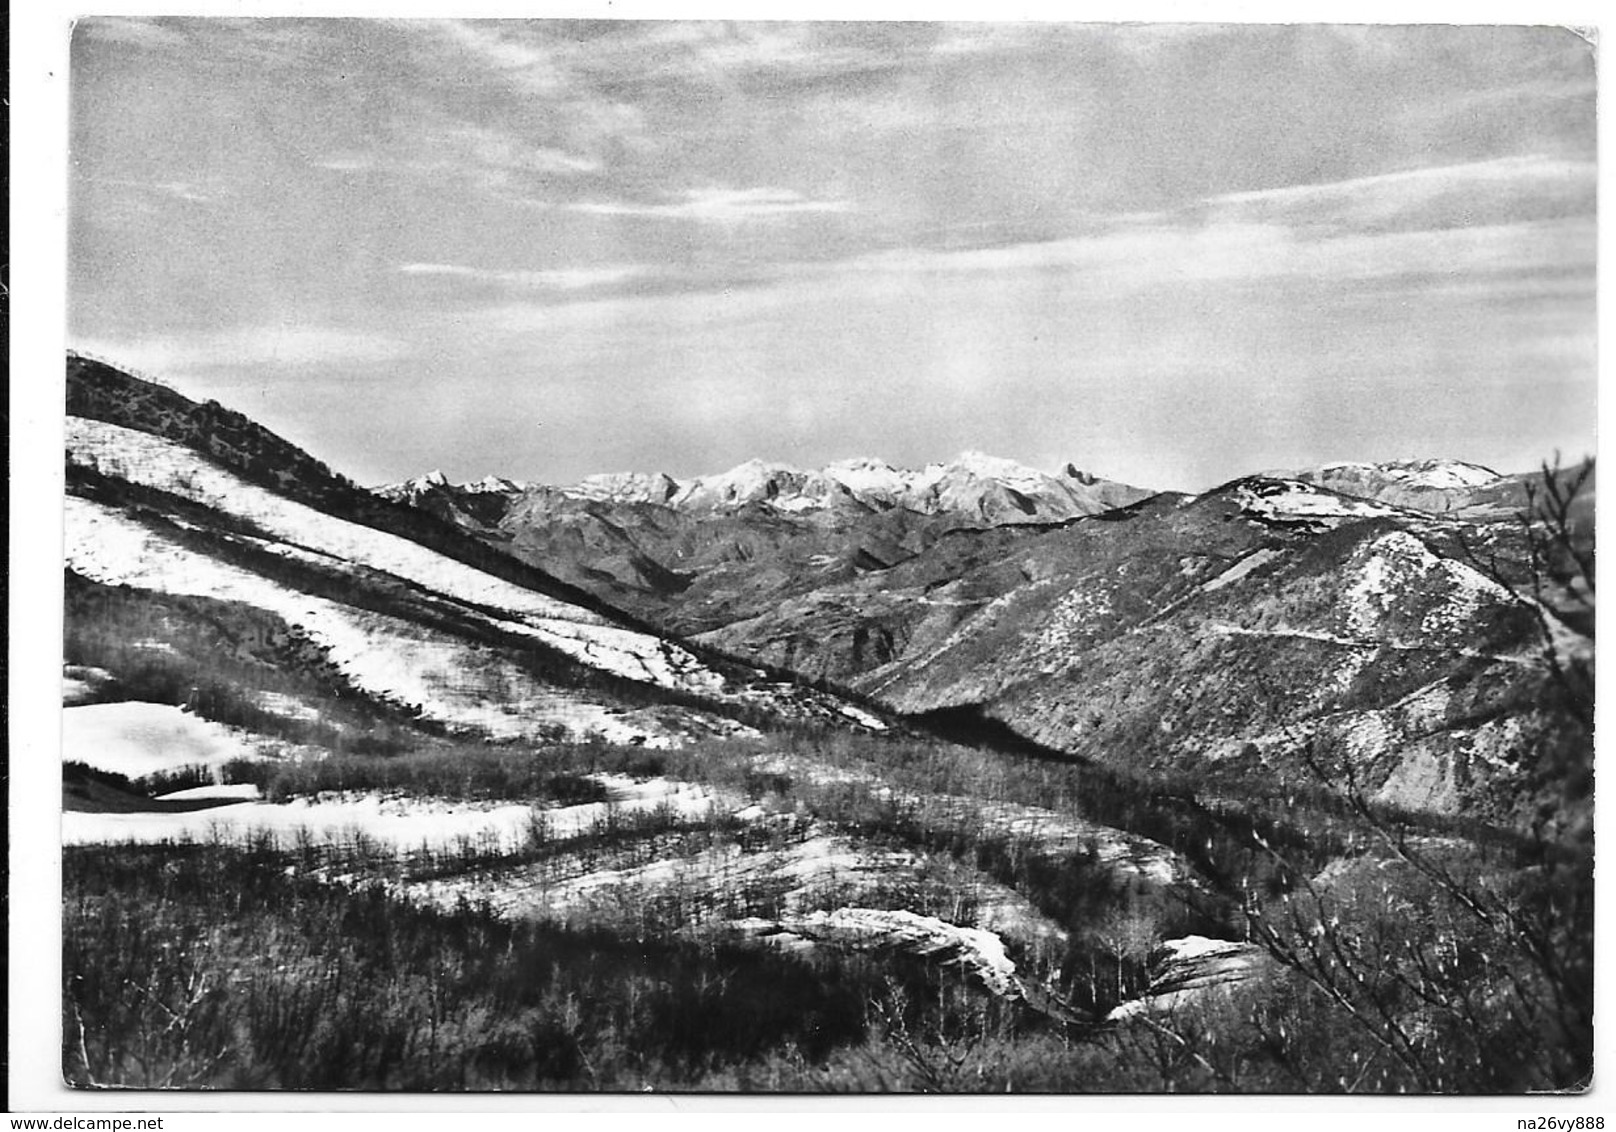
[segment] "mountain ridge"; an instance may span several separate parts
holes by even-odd
[[[670,742],[684,722],[671,727],[654,716],[684,710],[686,721],[710,731],[712,716],[813,719],[879,728],[886,725],[859,705],[794,685],[790,676],[738,663],[702,646],[677,642],[535,567],[514,560],[455,526],[364,492],[300,450],[221,406],[197,403],[103,365],[69,358],[67,566],[93,594],[107,587],[232,603],[262,610],[326,657],[357,692],[440,725],[486,731],[494,738],[555,730],[644,742]],[[228,430],[207,431],[219,419]]]
[[[967,449],[948,461],[932,461],[919,468],[901,468],[875,456],[838,460],[817,469],[804,469],[789,463],[753,458],[724,471],[704,474],[681,481],[661,471],[599,472],[566,485],[511,480],[495,475],[461,484],[450,483],[440,470],[371,489],[386,498],[411,502],[438,490],[458,494],[555,492],[567,497],[617,503],[654,503],[685,511],[736,509],[756,502],[786,512],[814,510],[849,500],[879,510],[899,507],[925,514],[954,511],[989,520],[1013,510],[1036,520],[1058,520],[1126,504],[1154,492],[1096,476],[1067,463],[1060,473],[1051,475],[1007,459]]]
[[[1342,745],[1391,799],[1449,811],[1483,803],[1525,770],[1520,745],[1543,726],[1530,704],[1543,691],[1537,614],[1517,592],[1530,558],[1508,504],[1525,481],[1452,460],[1326,465],[1312,473],[1246,475],[1197,495],[1127,489],[1127,502],[1073,515],[1031,498],[1056,478],[978,452],[907,475],[871,457],[808,473],[758,460],[686,484],[649,474],[587,477],[577,491],[488,476],[463,486],[430,472],[393,500],[361,489],[242,417],[70,361],[69,408],[87,411],[70,430],[81,519],[148,558],[153,538],[100,511],[94,476],[147,491],[180,522],[162,545],[231,554],[238,570],[281,561],[308,589],[336,555],[340,577],[393,577],[398,556],[352,557],[379,537],[408,539],[461,565],[559,602],[578,613],[508,612],[526,606],[513,592],[470,607],[446,565],[397,576],[424,591],[408,600],[436,622],[501,644],[528,636],[584,665],[617,665],[614,677],[675,685],[688,674],[718,701],[761,703],[779,676],[855,694],[846,711],[830,703],[801,709],[860,721],[864,702],[909,718],[970,713],[1057,753],[1160,769],[1295,773],[1298,743]],[[373,534],[306,536],[273,524],[223,505],[257,492],[292,499]],[[218,476],[163,446],[180,445],[258,486],[208,487]],[[105,582],[129,585],[114,563],[93,559]],[[272,604],[299,625],[297,609],[278,596]],[[113,505],[140,503],[125,485]]]

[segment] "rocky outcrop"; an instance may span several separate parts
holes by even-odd
[[[1149,985],[1144,995],[1118,1005],[1107,1016],[1108,1021],[1117,1022],[1144,1016],[1169,1016],[1186,1012],[1230,994],[1234,989],[1251,983],[1275,969],[1274,961],[1264,950],[1252,944],[1192,936],[1165,941],[1158,950]]]

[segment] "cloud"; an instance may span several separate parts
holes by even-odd
[[[591,214],[639,216],[724,224],[732,224],[809,213],[838,213],[854,211],[853,203],[844,199],[814,200],[789,189],[760,187],[745,189],[718,188],[687,190],[682,201],[661,204],[585,201],[565,206],[572,210]]]
[[[215,199],[215,194],[206,192],[189,183],[176,181],[151,184],[149,188],[153,191],[190,203],[205,203]]]
[[[339,152],[310,162],[312,167],[340,173],[377,172],[436,180],[447,180],[470,186],[474,191],[512,203],[549,204],[531,199],[535,184],[556,177],[575,177],[599,172],[602,164],[596,159],[547,145],[532,143],[516,133],[421,112],[407,136],[385,151]]]
[[[201,371],[247,368],[302,368],[348,364],[363,364],[394,360],[407,354],[406,344],[388,335],[332,327],[268,324],[225,330],[122,339],[79,337],[69,345],[85,353],[132,366],[158,376]]]
[[[487,169],[510,172],[569,174],[593,172],[600,168],[600,162],[590,157],[567,152],[557,147],[529,142],[513,133],[468,123],[457,123],[434,130],[432,140],[435,145],[464,155],[477,165]]]
[[[192,204],[208,203],[233,195],[231,191],[217,184],[201,185],[194,182],[178,180],[159,181],[125,178],[105,178],[79,174],[82,180],[89,183],[133,190],[143,195],[160,197]]]
[[[474,282],[521,288],[568,291],[581,290],[607,286],[645,275],[648,269],[639,265],[616,265],[588,268],[542,270],[493,270],[453,264],[409,263],[398,268],[402,275],[455,278]]]
[[[1292,225],[1323,224],[1377,230],[1393,227],[1432,227],[1484,223],[1489,219],[1516,219],[1566,215],[1592,215],[1597,191],[1597,167],[1595,162],[1525,154],[1484,161],[1424,168],[1319,184],[1300,185],[1220,195],[1205,202],[1208,208],[1220,216],[1258,217]]]
[[[1559,77],[1536,79],[1501,87],[1446,94],[1440,100],[1410,107],[1397,116],[1399,121],[1410,126],[1425,127],[1441,122],[1474,120],[1480,115],[1515,110],[1522,104],[1534,104],[1539,107],[1550,107],[1560,103],[1593,103],[1597,95],[1597,81],[1591,76],[1568,78]]]
[[[571,84],[556,64],[551,52],[537,42],[502,33],[500,28],[507,26],[499,23],[459,20],[432,20],[416,25],[430,34],[436,35],[480,61],[484,66],[499,72],[535,93],[553,95],[566,92]]]
[[[935,274],[1042,272],[1072,276],[1075,284],[1100,292],[1136,291],[1170,284],[1306,280],[1340,284],[1379,279],[1427,276],[1446,280],[1574,270],[1592,272],[1595,246],[1592,220],[1563,220],[1477,227],[1377,233],[1309,234],[1278,223],[1150,223],[1099,235],[958,252],[892,251],[854,259],[845,266],[858,270],[912,276]]]
[[[901,249],[854,257],[843,266],[856,271],[903,275],[1034,272],[1070,276],[1074,284],[1128,291],[1186,282],[1236,283],[1286,279],[1351,285],[1395,278],[1493,287],[1509,277],[1592,279],[1595,252],[1594,203],[1596,168],[1592,162],[1528,155],[1321,183],[1215,195],[1180,209],[1088,218],[1095,231],[1067,238],[1013,241],[958,250]]]
[[[598,163],[597,154],[614,145],[637,147],[645,144],[645,120],[639,109],[603,91],[581,55],[570,51],[557,39],[556,21],[502,21],[418,20],[397,25],[415,36],[416,42],[441,55],[441,67],[462,71],[467,61],[503,83],[521,97],[546,111],[559,137],[566,140],[565,152],[579,160]]]
[[[76,21],[75,34],[87,34],[92,40],[107,41],[149,49],[183,48],[190,42],[184,34],[151,18],[123,16],[95,16]]]
[[[340,155],[312,162],[313,167],[340,172],[360,172],[377,168],[380,163],[374,155],[364,154]]]

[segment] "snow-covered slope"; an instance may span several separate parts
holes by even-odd
[[[510,852],[522,845],[539,821],[547,837],[563,838],[579,835],[609,817],[660,810],[698,820],[705,817],[717,797],[701,786],[662,779],[635,781],[619,776],[599,775],[609,800],[568,806],[538,806],[521,803],[469,803],[368,793],[325,795],[275,804],[251,801],[182,812],[68,812],[63,815],[64,845],[110,842],[152,843],[187,839],[238,842],[268,834],[290,845],[303,838],[338,847],[363,839],[392,853],[407,854],[423,849],[442,850],[469,843],[496,852]]]
[[[200,718],[173,705],[138,702],[116,702],[67,707],[63,713],[63,760],[135,778],[197,766],[217,767],[237,759],[263,757],[263,743],[249,733]]]
[[[1271,970],[1274,964],[1265,951],[1253,944],[1210,939],[1201,935],[1163,941],[1146,995],[1121,1004],[1110,1012],[1107,1019],[1112,1022],[1143,1016],[1180,1014],[1220,996],[1227,998],[1232,990]]]
[[[1442,514],[1463,508],[1508,487],[1508,478],[1489,468],[1462,461],[1443,459],[1423,459],[1386,462],[1377,464],[1346,462],[1334,463],[1295,473],[1295,478],[1344,494],[1431,513]]]
[[[668,745],[672,736],[655,726],[633,725],[601,703],[556,688],[530,675],[521,666],[472,642],[429,630],[419,623],[309,594],[189,548],[112,507],[92,500],[68,497],[65,512],[66,566],[89,580],[108,585],[128,585],[163,593],[236,601],[273,613],[308,636],[354,687],[384,701],[419,710],[423,718],[461,728],[474,728],[500,738],[565,734],[573,738]],[[591,656],[593,626],[552,618],[537,619],[543,626],[481,615],[468,608],[464,613],[510,632],[521,632],[585,658]],[[608,649],[602,654],[622,668],[648,673],[630,654]],[[281,547],[289,557],[305,553],[294,547]]]
[[[381,571],[469,605],[500,610],[503,619],[532,631],[539,639],[586,663],[629,678],[692,691],[717,691],[724,678],[704,667],[691,653],[665,640],[609,624],[604,617],[494,577],[400,537],[338,519],[245,482],[181,445],[105,422],[70,418],[67,423],[67,448],[70,461],[129,482],[156,488],[247,520],[285,546],[290,553],[311,552],[338,563]],[[69,544],[79,555],[95,555],[95,538],[88,537]],[[103,562],[102,569],[117,569],[116,558]]]
[[[1301,480],[1266,477],[1251,477],[1233,486],[1233,497],[1244,511],[1259,519],[1276,522],[1328,523],[1332,520],[1356,519],[1395,515],[1396,511],[1392,508],[1322,489]]]
[[[256,533],[212,534],[287,563],[290,572],[337,577],[358,596],[382,577],[408,586],[422,602],[441,605],[455,619],[495,634],[531,639],[589,670],[713,702],[784,706],[780,691],[754,674],[736,684],[671,640],[614,623],[602,614],[526,589],[396,535],[338,518],[243,480],[183,445],[104,421],[69,418],[66,427],[69,464],[208,507]],[[503,736],[563,733],[620,742],[666,743],[672,734],[647,721],[630,724],[608,699],[559,690],[480,642],[426,627],[400,612],[377,610],[375,601],[346,601],[309,592],[187,545],[176,531],[159,529],[110,504],[72,496],[66,501],[67,565],[92,582],[244,602],[273,613],[320,644],[353,685],[385,700],[419,708],[426,718]],[[816,711],[863,724],[869,716],[823,695]],[[737,726],[709,720],[719,732]]]
[[[1479,465],[1462,461],[1442,459],[1426,459],[1389,462],[1373,466],[1379,473],[1408,487],[1440,490],[1481,487],[1494,483],[1503,477],[1497,471]],[[1325,467],[1324,472],[1345,471],[1353,465],[1333,465]]]

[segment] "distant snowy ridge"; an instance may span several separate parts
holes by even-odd
[[[652,503],[687,512],[717,511],[759,504],[788,514],[814,511],[849,502],[876,510],[902,508],[922,514],[957,512],[988,521],[1021,518],[1057,520],[1108,509],[1144,496],[1150,492],[1088,475],[1068,463],[1059,474],[1048,474],[1006,459],[968,450],[950,461],[929,463],[919,470],[900,468],[873,457],[841,460],[818,470],[807,470],[783,463],[752,459],[723,472],[696,477],[683,483],[664,473],[623,472],[591,475],[570,486],[546,487],[490,477],[464,485],[450,484],[439,470],[375,490],[388,498],[413,502],[437,493],[553,491],[572,498],[625,504]]]
[[[534,486],[494,475],[486,475],[482,479],[461,484],[452,484],[442,469],[435,469],[424,474],[396,484],[383,485],[372,489],[374,493],[390,500],[408,502],[435,490],[451,489],[470,494],[484,494],[491,493],[518,494]]]
[[[1401,507],[1438,514],[1469,506],[1507,488],[1511,478],[1478,464],[1450,459],[1411,459],[1378,463],[1338,462],[1290,473],[1276,473],[1347,495]]]
[[[1323,476],[1371,472],[1399,482],[1407,487],[1440,490],[1481,487],[1502,479],[1501,474],[1489,468],[1469,462],[1444,459],[1424,459],[1386,462],[1375,464],[1352,462],[1339,462],[1322,465],[1317,472]]]

